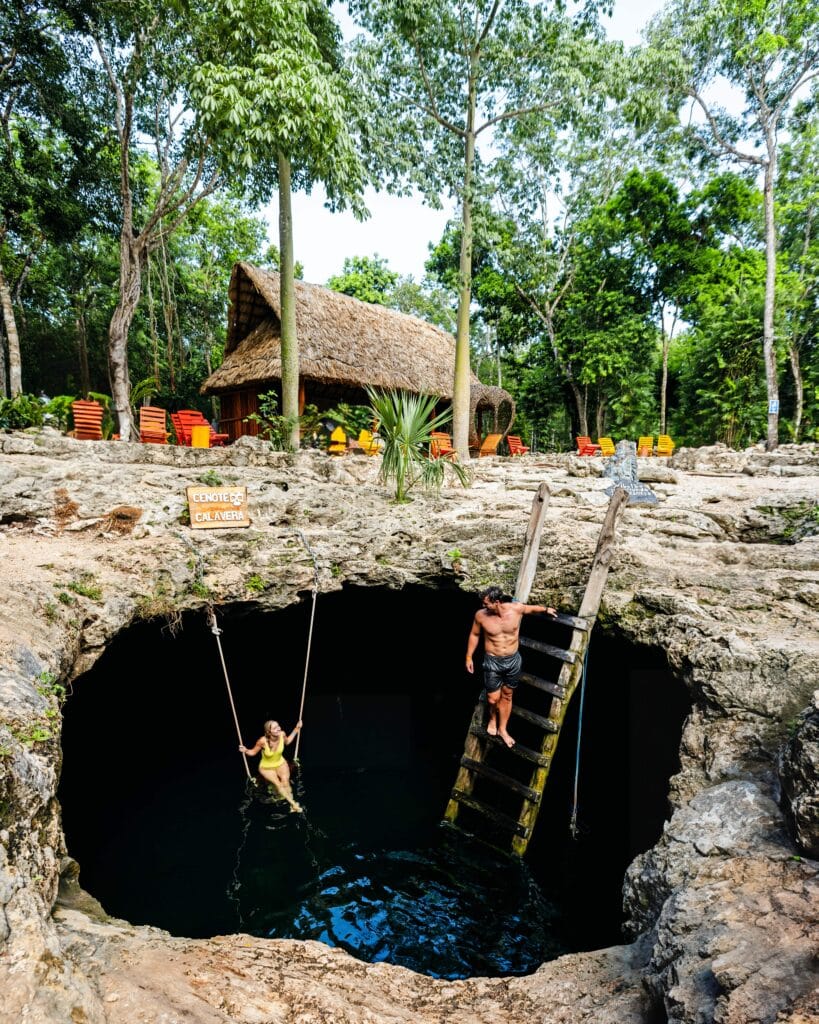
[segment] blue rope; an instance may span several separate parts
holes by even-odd
[[[589,639],[583,661],[581,684],[578,727],[573,799],[573,804],[569,827],[570,834],[573,840],[577,840],[578,829],[577,825],[580,760],[580,755],[584,705],[587,663],[590,643]]]

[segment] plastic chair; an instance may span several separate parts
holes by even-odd
[[[637,455],[643,457],[653,456],[654,450],[654,445],[653,436],[642,436],[638,438],[637,449]]]
[[[660,435],[658,438],[656,454],[659,457],[669,457],[673,455],[673,451],[676,446],[669,435]]]
[[[600,450],[602,456],[607,457],[613,456],[615,453],[615,446],[611,437],[599,437],[598,442]]]

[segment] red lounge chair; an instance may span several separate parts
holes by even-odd
[[[577,444],[577,454],[583,456],[593,456],[599,453],[600,449],[599,445],[593,444],[589,436],[577,436],[576,440]]]
[[[522,456],[529,452],[529,447],[523,444],[520,436],[511,435],[507,435],[507,442],[510,456]]]
[[[140,441],[144,443],[167,444],[169,435],[166,428],[166,410],[157,407],[142,406],[139,410]]]
[[[215,432],[202,413],[197,410],[180,410],[176,413],[172,413],[171,418],[177,437],[178,443],[185,446],[191,446],[191,426],[208,426],[210,434],[210,447],[223,446],[229,438],[229,434]]]
[[[102,406],[99,402],[86,400],[78,400],[72,403],[72,411],[74,423],[74,438],[84,440],[103,440],[102,423],[104,411]]]

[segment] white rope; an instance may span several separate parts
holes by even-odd
[[[212,606],[208,604],[207,611],[208,624],[216,639],[231,709],[240,746],[244,746],[239,725],[227,669],[223,653],[220,637],[222,631],[218,627],[214,610]],[[253,777],[250,771],[246,754],[240,751],[248,778],[252,781]]]
[[[303,681],[298,720],[302,720],[305,703],[315,614],[319,583],[318,566],[315,554],[301,531],[294,529],[313,561],[314,583],[312,590],[312,604],[305,661]],[[301,734],[301,730],[297,733],[294,759],[298,759]]]

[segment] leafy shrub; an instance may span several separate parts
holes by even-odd
[[[44,407],[44,415],[43,419],[44,423],[52,426],[64,432],[68,430],[70,416],[72,403],[76,400],[75,396],[67,395],[59,395],[50,399]]]
[[[0,397],[0,428],[15,430],[19,430],[42,425],[45,407],[38,397],[30,394],[21,394],[9,399]]]
[[[438,400],[435,396],[419,395],[393,390],[380,392],[367,388],[372,405],[371,416],[379,421],[378,431],[383,441],[380,474],[384,483],[395,482],[395,501],[401,503],[409,501],[408,492],[419,483],[424,488],[440,488],[446,471],[453,472],[465,487],[469,481],[466,470],[455,462],[443,458],[432,460],[428,455],[431,433],[445,425],[450,417],[449,411],[433,417],[433,412]]]

